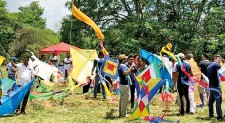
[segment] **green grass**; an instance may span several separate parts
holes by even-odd
[[[19,116],[12,115],[5,117],[0,117],[0,123],[124,123],[122,122],[138,123],[142,122],[145,123],[145,121],[135,120],[137,121],[131,121],[127,118],[118,118],[118,105],[119,95],[115,95],[116,99],[114,103],[107,100],[102,100],[101,94],[99,94],[97,99],[93,99],[93,93],[86,95],[81,94],[82,92],[82,88],[79,88],[76,93],[65,98],[63,105],[60,105],[60,101],[54,100],[48,100],[42,101],[34,100],[28,103],[27,112],[29,113],[26,115],[17,115]],[[169,109],[165,118],[166,119],[175,121],[180,120],[181,123],[212,123],[219,122],[215,118],[211,119],[208,119],[208,107],[201,108],[197,107],[196,114],[190,115],[189,114],[182,116],[178,116],[178,112],[179,108],[175,101],[170,104]],[[151,116],[160,116],[163,114],[163,110],[165,110],[165,104],[161,101],[160,96],[156,95],[150,103],[150,110]],[[195,97],[198,105],[200,102],[196,93]],[[222,108],[224,112],[225,107],[223,103]],[[174,99],[176,99],[176,94],[173,94]],[[225,88],[225,84],[222,84],[222,87]],[[128,109],[129,113],[130,111],[129,104]]]

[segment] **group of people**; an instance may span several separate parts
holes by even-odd
[[[200,107],[205,107],[205,98],[208,102],[209,113],[209,117],[214,117],[213,103],[216,101],[216,105],[217,119],[219,120],[223,119],[221,107],[222,99],[222,95],[220,83],[220,77],[218,71],[221,67],[221,65],[224,61],[220,55],[216,55],[213,57],[213,61],[209,61],[209,56],[206,54],[202,54],[202,59],[198,66],[202,74],[201,75],[200,81],[210,84],[208,88],[206,88],[199,83],[198,88],[199,95],[201,102]],[[176,92],[175,87],[177,90],[178,99],[180,111],[179,112],[180,115],[184,115],[185,113],[190,114],[195,114],[196,106],[194,98],[194,94],[195,84],[192,79],[193,75],[192,73],[192,69],[189,62],[190,59],[193,58],[193,54],[184,55],[183,53],[176,54],[180,59],[181,63],[176,62],[175,64],[170,61],[172,65],[172,75],[174,82],[174,86],[172,92]],[[117,59],[119,63],[118,69],[120,85],[119,86],[120,91],[119,112],[119,117],[127,117],[127,108],[129,100],[129,92],[130,94],[131,109],[135,108],[134,107],[135,99],[135,84],[134,80],[135,76],[146,68],[149,64],[147,60],[143,58],[139,58],[138,64],[134,64],[135,56],[130,55],[128,57],[124,54],[120,54]],[[98,74],[100,69],[99,65],[100,66],[105,56],[100,52],[100,56],[95,61],[93,69],[97,66],[98,69],[96,73],[95,81],[94,94],[95,99],[97,95],[97,89],[100,80]],[[102,88],[103,98],[106,98],[105,92],[103,86]],[[185,109],[186,106],[186,111]]]
[[[207,54],[202,54],[202,61],[198,65],[200,69],[202,74],[200,80],[204,81],[209,83],[209,88],[205,88],[199,84],[198,89],[199,94],[202,104],[199,106],[204,107],[205,103],[205,94],[207,100],[208,98],[209,117],[214,117],[213,103],[216,101],[216,105],[217,119],[219,120],[223,119],[221,107],[222,101],[222,94],[221,90],[220,79],[218,71],[221,67],[221,63],[223,63],[223,60],[220,55],[216,55],[213,57],[213,61],[210,61]],[[132,55],[127,56],[124,54],[122,54],[117,57],[118,62],[119,88],[120,92],[119,109],[119,117],[127,117],[127,110],[129,99],[129,92],[130,94],[131,109],[135,108],[134,107],[135,99],[135,76],[146,68],[149,64],[147,60],[143,58],[139,58],[137,64],[134,64],[134,59],[137,57]],[[195,87],[191,81],[193,80],[189,76],[193,76],[191,67],[189,61],[194,56],[191,54],[185,55],[182,53],[176,54],[180,59],[181,63],[177,62],[173,64],[172,70],[173,72],[171,76],[173,77],[174,85],[177,90],[180,109],[179,115],[184,115],[186,111],[186,113],[195,113],[195,104],[193,90],[191,88]],[[30,58],[29,56],[24,56],[22,59],[22,63],[16,63],[18,59],[14,57],[11,58],[11,63],[7,64],[8,78],[13,80],[17,80],[18,86],[22,86],[29,82],[35,78],[34,69],[30,62],[29,64]],[[92,74],[96,74],[95,77],[94,94],[94,98],[96,98],[99,87],[101,84],[103,99],[106,99],[105,91],[101,81],[102,81],[101,70],[101,65],[104,60],[104,54],[101,52],[99,52],[98,57],[94,61],[92,70]],[[27,102],[30,92],[29,90],[23,100],[22,104],[22,108],[18,107],[16,111],[18,113],[26,114],[26,108]],[[64,60],[65,74],[72,66],[72,61],[69,53]],[[58,62],[57,56],[56,58],[53,53],[50,60],[55,66],[54,62]]]
[[[22,56],[21,63],[17,63],[18,59],[15,57],[11,57],[11,62],[8,63],[6,67],[6,69],[8,73],[8,78],[13,80],[17,81],[17,85],[20,87],[31,81],[31,80],[36,78],[35,73],[35,67],[37,67],[37,65],[35,63],[36,57],[28,54],[26,54]],[[30,91],[28,91],[24,98],[22,103],[22,107],[19,106],[16,111],[16,114],[26,114],[26,107]],[[72,60],[69,53],[67,53],[66,58],[63,60],[65,73],[65,77],[67,77],[67,73],[72,67]],[[52,56],[50,58],[49,62],[57,67],[58,57],[54,55],[56,54],[52,52]],[[44,62],[46,62],[44,56],[45,55],[41,55],[40,60]]]

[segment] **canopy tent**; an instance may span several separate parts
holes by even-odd
[[[61,42],[61,43],[53,45],[43,49],[41,49],[39,53],[42,54],[46,53],[50,53],[55,52],[56,55],[59,55],[57,54],[63,52],[66,53],[70,53],[70,47],[75,48],[73,49],[78,49],[79,51],[80,48],[67,44],[63,42]]]

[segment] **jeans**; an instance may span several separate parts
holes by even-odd
[[[213,104],[216,100],[216,105],[217,119],[221,119],[222,117],[222,111],[221,107],[222,101],[222,97],[221,88],[219,87],[217,88],[212,88],[216,90],[210,90],[210,94],[208,106],[209,108],[209,116],[212,117],[214,116],[214,113]]]
[[[94,92],[94,96],[96,99],[97,96],[98,86],[100,79],[99,75],[98,74],[95,76],[95,81]],[[103,98],[107,97],[106,96],[104,87],[101,81],[100,84],[101,85]]]

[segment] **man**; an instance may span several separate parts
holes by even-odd
[[[33,66],[30,66],[28,62],[29,60],[29,56],[24,56],[22,59],[23,62],[21,63],[15,64],[13,60],[11,60],[11,62],[12,66],[16,68],[17,69],[18,79],[17,83],[19,87],[20,87],[31,81],[34,77],[34,71],[32,67]],[[25,96],[22,103],[22,107],[20,113],[22,114],[26,114],[26,107],[28,99],[30,93],[30,89]],[[19,106],[16,111],[16,114],[19,114],[20,106]]]
[[[65,73],[65,77],[66,79],[68,75],[68,71],[71,69],[72,63],[72,59],[70,57],[70,53],[67,53],[67,57],[65,58],[63,62],[64,64]]]
[[[204,74],[206,77],[207,75],[207,68],[211,63],[208,59],[208,55],[207,54],[203,54],[202,56],[202,60],[199,64],[200,69],[203,75]],[[201,86],[199,86],[198,89],[199,94],[202,104],[201,103],[200,107],[204,107],[204,95],[205,91],[207,95],[207,101],[209,97],[209,90],[204,90],[206,89]],[[203,77],[200,78],[203,80]]]
[[[96,72],[95,80],[94,91],[94,98],[97,98],[97,94],[99,81],[101,81],[100,79],[101,70],[101,66],[104,60],[104,56],[103,52],[100,51],[98,55],[98,58],[94,60],[93,69],[92,67],[92,72],[91,72],[93,76],[94,69]],[[102,82],[100,82],[100,83],[102,90],[103,99],[106,99],[106,95],[105,90],[103,86]]]
[[[58,55],[57,57],[53,51],[51,58],[50,56],[50,61],[54,66],[58,67]]]
[[[132,81],[130,83],[130,88],[131,102],[131,109],[135,108],[134,107],[135,92],[135,84],[134,77],[134,73],[138,71],[136,69],[132,69],[132,71],[129,76],[131,78],[128,80]],[[128,57],[128,61],[125,65],[129,68],[131,67],[134,61],[134,59],[133,55],[129,55]]]
[[[126,76],[128,76],[132,71],[132,70],[135,66],[133,63],[129,69],[125,64],[127,62],[127,58],[129,58],[124,54],[120,54],[118,58],[119,62],[118,71],[120,79],[120,87],[119,85],[120,90],[120,94],[119,109],[119,117],[126,117],[127,105],[128,105],[129,93],[128,95],[129,91],[128,80],[127,81]]]
[[[220,65],[221,59],[219,55],[215,55],[213,59],[214,59],[213,63],[207,67],[207,75],[209,79],[209,88],[211,88],[210,93],[208,106],[209,108],[209,117],[214,117],[214,113],[213,104],[216,100],[216,108],[217,116],[217,120],[222,120],[222,112],[221,108],[222,100],[220,81],[220,77],[219,76],[218,71],[221,67]]]
[[[177,82],[177,87],[179,95],[179,98],[181,102],[180,111],[180,115],[184,115],[184,101],[182,97],[184,96],[186,100],[186,113],[190,114],[190,106],[189,93],[188,88],[189,90],[189,79],[188,77],[183,71],[184,70],[188,73],[192,75],[191,71],[191,67],[190,66],[187,62],[184,62],[184,59],[185,57],[183,53],[179,53],[178,56],[181,59],[182,67],[181,65],[177,64],[176,66],[176,70],[175,68],[174,72],[178,72],[179,74]],[[183,66],[184,69],[182,71],[182,68]]]
[[[12,66],[11,61],[9,64],[8,62],[6,69],[8,72],[8,78],[13,79],[11,80],[16,80],[16,68]],[[17,58],[15,57],[10,58],[14,61],[14,64],[17,60]]]

